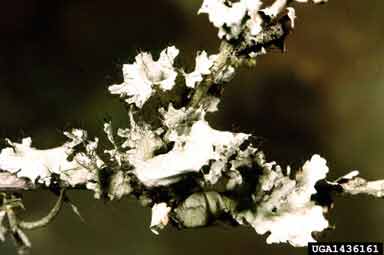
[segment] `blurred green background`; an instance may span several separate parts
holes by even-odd
[[[118,99],[108,94],[107,85],[122,82],[121,64],[131,62],[138,51],[149,50],[157,52],[169,45],[175,45],[182,50],[177,62],[193,69],[196,50],[206,49],[213,55],[218,47],[217,32],[208,22],[207,17],[195,15],[202,1],[194,0],[129,1],[125,0],[15,0],[3,1],[0,12],[0,136],[17,140],[30,135],[36,147],[45,148],[63,143],[62,129],[73,127],[85,128],[93,135],[101,135],[103,117],[111,116],[116,126],[126,126],[127,115]],[[243,68],[236,74],[236,79],[227,86],[219,112],[208,117],[215,128],[235,131],[252,132],[265,140],[262,146],[269,159],[298,167],[314,153],[319,153],[329,161],[331,179],[356,169],[366,178],[384,178],[384,117],[384,21],[383,14],[384,2],[380,0],[362,1],[355,0],[341,1],[331,0],[327,5],[317,6],[297,4],[296,29],[287,41],[288,53],[275,52],[259,58],[257,67],[252,69]],[[259,236],[250,228],[232,228],[220,225],[211,228],[180,231],[169,228],[156,237],[149,230],[150,210],[143,208],[135,201],[127,199],[107,204],[93,200],[92,194],[85,192],[71,192],[70,196],[80,209],[86,223],[81,222],[67,207],[57,220],[47,228],[29,233],[34,246],[33,255],[68,254],[78,255],[171,254],[306,254],[306,248],[299,249],[283,245],[265,245],[265,237]],[[384,201],[362,198],[338,198],[330,221],[337,226],[336,230],[326,234],[323,240],[353,241],[384,241]],[[36,192],[25,194],[26,206],[29,212],[27,218],[32,220],[46,213],[54,201],[54,195]],[[0,255],[16,254],[10,243],[0,243]]]

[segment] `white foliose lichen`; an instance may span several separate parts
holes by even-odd
[[[209,75],[211,73],[210,69],[213,65],[214,61],[213,61],[212,57],[208,57],[207,52],[203,51],[197,55],[195,62],[196,62],[195,66],[195,70],[193,72],[184,74],[187,87],[194,88],[203,80],[203,76],[205,75]]]
[[[259,13],[259,11],[263,3],[259,0],[243,0],[245,3],[247,7],[247,13],[249,17],[249,18],[246,23],[246,28],[248,28],[250,35],[254,36],[258,34],[262,31],[262,26],[263,20]]]
[[[85,185],[90,189],[95,190],[96,188],[97,177],[95,171],[103,165],[103,162],[99,159],[95,153],[97,146],[97,140],[88,142],[84,152],[80,152],[75,154],[72,161],[68,159],[69,155],[73,152],[73,148],[80,143],[84,142],[86,135],[85,131],[79,130],[75,130],[64,133],[73,140],[62,146],[50,149],[41,150],[31,147],[32,142],[31,138],[24,138],[21,143],[14,143],[7,139],[10,146],[1,150],[0,157],[0,169],[14,174],[18,177],[23,177],[28,179],[34,183],[40,183],[49,186],[51,182],[51,176],[55,174],[59,175],[61,181],[68,183],[70,186]]]
[[[189,132],[193,122],[204,119],[205,113],[204,109],[187,108],[183,107],[179,109],[175,109],[172,104],[169,104],[167,111],[163,108],[159,109],[159,111],[162,116],[162,121],[164,126],[167,130],[167,134],[166,137],[170,137],[174,135],[178,137],[178,134],[187,133]]]
[[[238,221],[243,224],[248,223],[255,229],[257,233],[262,235],[268,232],[270,233],[267,239],[267,244],[276,243],[287,242],[294,246],[307,246],[308,242],[316,242],[312,236],[312,232],[320,232],[324,230],[329,226],[328,222],[324,216],[325,209],[311,200],[311,196],[316,193],[314,186],[316,182],[325,178],[329,169],[326,165],[326,161],[318,155],[314,155],[311,160],[306,162],[303,167],[301,172],[297,174],[296,179],[293,180],[283,174],[279,166],[272,170],[274,163],[270,164],[270,170],[265,172],[260,178],[261,187],[260,194],[256,199],[257,208],[241,212],[235,216]]]
[[[221,190],[230,191],[243,184],[243,178],[239,170],[243,168],[252,168],[255,154],[257,153],[257,149],[252,146],[248,146],[245,150],[241,148],[242,144],[247,140],[246,139],[242,140],[238,140],[236,144],[231,144],[231,146],[227,146],[215,148],[219,157],[214,161],[210,161],[213,163],[209,166],[208,173],[204,174],[204,179],[206,183],[211,185],[220,184]],[[216,185],[217,189],[220,187]]]
[[[246,7],[243,2],[239,2],[231,4],[230,2],[222,0],[204,0],[202,6],[198,12],[198,14],[203,13],[208,13],[210,22],[219,29],[218,34],[219,38],[224,38],[228,40],[238,38],[242,30],[242,22],[245,16],[246,12]]]
[[[295,26],[296,13],[294,8],[292,7],[287,7],[286,10],[287,10],[287,14],[288,16],[291,21],[291,27],[294,28]]]
[[[219,38],[229,40],[238,38],[245,28],[248,28],[252,35],[258,34],[261,30],[262,20],[258,12],[262,4],[261,0],[241,0],[238,2],[232,2],[224,0],[204,0],[202,5],[197,14],[204,13],[208,14],[210,22],[219,29],[218,36]]]
[[[154,92],[154,86],[157,85],[163,91],[171,90],[175,84],[175,81],[177,76],[177,72],[173,65],[175,59],[179,53],[179,51],[176,47],[172,46],[162,51],[158,60],[154,62],[152,55],[149,53],[144,52],[137,55],[133,64],[127,64],[123,65],[123,69],[124,83],[112,85],[108,88],[111,94],[119,94],[129,104],[134,104],[139,108],[141,108]]]
[[[110,179],[110,183],[108,193],[108,198],[111,200],[118,199],[118,200],[125,196],[129,194],[133,191],[133,189],[130,184],[131,178],[128,174],[127,172],[122,171],[118,171],[111,175]]]
[[[159,136],[161,129],[153,131],[150,126],[144,123],[140,124],[136,123],[133,117],[132,112],[129,113],[130,119],[130,128],[122,129],[118,129],[117,133],[119,137],[126,139],[121,146],[125,151],[122,154],[121,152],[119,157],[122,157],[124,161],[128,161],[131,165],[134,162],[141,161],[149,159],[153,157],[155,151],[163,146],[163,142]]]
[[[113,129],[111,121],[104,123],[104,132],[107,136],[108,139],[113,146],[113,149],[105,150],[104,149],[104,153],[109,154],[110,158],[112,162],[115,162],[119,165],[117,166],[121,166],[124,159],[123,157],[122,159],[122,155],[119,150],[119,146],[117,145],[115,141]]]
[[[118,129],[117,136],[123,139],[122,143],[118,145],[115,141],[111,123],[109,122],[104,124],[104,130],[109,140],[112,144],[114,148],[109,150],[105,150],[105,153],[109,154],[111,162],[116,162],[119,167],[121,167],[125,164],[130,168],[141,163],[140,162],[148,160],[154,157],[154,152],[165,145],[159,135],[164,131],[160,128],[154,131],[153,132],[148,124],[144,123],[137,124],[134,119],[132,111],[129,112],[130,124],[130,128]],[[126,171],[120,170],[112,174],[111,178],[111,182],[108,193],[109,199],[119,199],[132,192],[132,188],[130,185],[131,177],[129,173],[135,172],[133,168]]]
[[[67,155],[73,155],[72,161],[77,162],[75,163],[82,167],[78,169],[70,169],[66,171],[62,171],[60,174],[60,179],[67,182],[73,186],[81,184],[85,184],[87,189],[95,191],[94,195],[96,199],[100,198],[101,194],[100,184],[99,182],[98,171],[103,168],[105,164],[97,154],[98,142],[98,137],[93,140],[88,139],[88,133],[84,130],[78,129],[74,129],[63,133],[72,140],[63,145],[66,149]],[[82,147],[82,151],[76,151],[78,146]]]
[[[230,146],[239,139],[242,140],[248,135],[242,134],[233,134],[229,132],[218,131],[211,128],[206,121],[201,120],[194,123],[189,134],[184,134],[170,138],[174,143],[173,149],[166,153],[158,155],[148,160],[142,160],[132,163],[135,167],[134,171],[139,180],[147,186],[153,186],[168,185],[178,181],[182,175],[193,172],[199,172],[203,166],[207,164],[211,159],[215,159],[219,156],[214,147]]]
[[[125,157],[133,167],[133,172],[143,184],[150,187],[157,186],[165,186],[179,181],[183,175],[194,172],[199,172],[203,166],[207,164],[211,160],[219,159],[223,147],[235,147],[243,142],[249,135],[240,133],[236,134],[212,129],[204,119],[204,111],[186,109],[184,108],[177,110],[170,105],[168,111],[162,110],[164,129],[160,132],[164,132],[161,140],[157,131],[153,131],[147,126],[139,126],[131,119],[131,128],[118,131],[119,136],[127,138],[125,146],[130,149],[124,152]],[[154,152],[160,148],[172,144],[172,145],[167,151],[160,154],[154,155]]]
[[[32,142],[31,138],[24,138],[21,143],[14,143],[8,140],[10,147],[2,149],[0,156],[0,168],[9,172],[14,173],[19,177],[23,177],[27,178],[33,182],[37,181],[38,177],[42,182],[53,173],[60,173],[63,171],[83,168],[76,162],[67,160],[68,155],[67,150],[64,146],[46,150],[39,150],[30,146]]]
[[[171,207],[168,207],[166,203],[162,201],[162,203],[155,204],[152,208],[152,214],[150,226],[151,231],[157,235],[159,234],[159,230],[163,229],[168,223],[169,221],[169,217],[168,215],[171,210]]]

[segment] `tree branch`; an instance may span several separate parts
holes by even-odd
[[[294,27],[295,13],[288,0],[276,0],[271,6],[261,9],[262,2],[242,0],[234,3],[224,0],[205,0],[199,13],[207,13],[210,21],[217,29],[221,44],[218,54],[209,55],[204,51],[197,53],[195,70],[188,74],[181,68],[174,67],[174,61],[180,52],[174,45],[162,51],[158,60],[154,60],[151,54],[143,52],[136,56],[134,63],[123,65],[124,83],[109,86],[109,92],[120,96],[126,105],[130,117],[129,127],[114,129],[111,122],[104,123],[104,131],[110,143],[109,148],[99,148],[98,138],[90,139],[86,130],[74,129],[64,133],[68,138],[66,144],[47,150],[33,148],[31,138],[24,138],[20,144],[7,140],[8,145],[0,154],[0,238],[9,233],[23,249],[31,245],[21,229],[31,229],[46,225],[56,216],[65,200],[63,189],[92,190],[96,199],[115,200],[127,196],[138,199],[142,205],[152,208],[151,230],[156,233],[171,222],[180,228],[191,228],[209,226],[218,220],[232,225],[244,225],[253,227],[258,234],[268,234],[267,243],[287,242],[295,246],[305,246],[314,240],[312,234],[330,228],[324,213],[331,208],[333,194],[366,194],[378,197],[383,197],[384,181],[368,182],[352,173],[332,182],[326,180],[328,169],[325,159],[316,154],[299,169],[283,168],[274,162],[268,162],[261,151],[252,143],[253,139],[251,134],[225,132],[211,128],[205,118],[206,113],[216,111],[224,84],[231,80],[240,65],[253,65],[257,56],[276,48],[285,51],[285,38]],[[48,216],[34,223],[25,223],[16,217],[14,209],[23,206],[16,193],[34,189],[61,190],[60,198]]]

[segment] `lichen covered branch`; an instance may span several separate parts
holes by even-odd
[[[285,39],[295,25],[295,9],[288,4],[301,1],[276,0],[271,6],[264,6],[260,0],[242,0],[235,2],[224,0],[205,0],[199,12],[207,14],[210,21],[217,29],[221,45],[218,53],[210,55],[206,51],[197,52],[195,70],[188,72],[183,68],[175,66],[175,60],[181,52],[174,46],[166,47],[157,59],[147,52],[138,53],[133,63],[123,65],[124,82],[108,87],[111,94],[119,96],[128,110],[129,120],[126,127],[115,128],[112,121],[104,122],[104,132],[110,143],[106,148],[100,148],[97,138],[90,138],[86,130],[74,129],[64,133],[68,140],[63,145],[47,150],[40,150],[33,147],[31,138],[24,138],[20,144],[7,139],[8,146],[2,149],[0,155],[0,193],[3,198],[0,202],[0,240],[4,240],[5,236],[13,237],[23,250],[31,245],[21,229],[31,229],[45,225],[58,213],[63,201],[69,201],[63,194],[63,189],[80,189],[93,191],[96,199],[115,200],[128,196],[139,200],[142,205],[153,208],[150,229],[156,234],[170,223],[180,228],[206,227],[218,221],[233,225],[251,226],[259,234],[267,234],[267,243],[289,243],[295,246],[305,246],[310,242],[316,241],[312,234],[326,230],[330,225],[325,215],[332,206],[332,195],[337,194],[364,194],[383,197],[384,181],[368,182],[352,173],[333,182],[325,180],[329,170],[325,159],[316,154],[299,169],[283,168],[276,163],[267,161],[262,151],[253,144],[253,135],[216,130],[211,127],[205,118],[206,113],[217,111],[221,95],[226,83],[233,79],[237,69],[243,65],[254,65],[256,57],[275,48],[285,51]],[[45,189],[61,193],[59,201],[48,216],[34,223],[26,223],[18,218],[14,209],[22,206],[18,192],[36,189]]]
[[[353,171],[348,174],[340,178],[333,182],[329,182],[323,183],[323,187],[325,187],[329,190],[332,190],[343,195],[365,195],[378,198],[384,198],[384,180],[368,181],[363,178],[358,176],[359,172],[357,171]]]
[[[364,179],[358,177],[344,184],[341,184],[344,193],[352,195],[363,194],[373,196],[379,198],[383,198],[384,196],[384,180],[371,181],[367,181]]]

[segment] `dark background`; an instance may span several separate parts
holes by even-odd
[[[182,50],[177,62],[193,69],[196,50],[206,49],[212,55],[218,48],[217,31],[209,24],[206,16],[195,15],[202,1],[192,0],[134,1],[122,0],[18,0],[3,1],[0,7],[0,137],[8,137],[16,141],[30,135],[36,148],[46,148],[63,144],[62,130],[69,127],[80,127],[88,130],[93,135],[102,135],[102,119],[110,115],[116,126],[126,126],[127,115],[117,97],[108,94],[107,85],[122,82],[121,64],[131,62],[139,50],[150,50],[156,54],[168,45],[175,45]],[[332,0],[325,6],[297,5],[296,29],[287,42],[288,52],[284,54],[276,52],[259,58],[257,67],[252,69],[243,68],[237,74],[236,79],[227,86],[219,112],[209,117],[213,126],[219,129],[254,133],[265,140],[263,147],[269,159],[298,167],[314,153],[319,153],[329,161],[331,179],[356,169],[366,178],[384,178],[384,121],[383,117],[384,103],[384,19],[382,13],[384,2],[380,0],[361,1],[357,0],[342,1]],[[107,204],[93,199],[91,193],[71,192],[70,196],[76,202],[86,222],[82,223],[67,207],[50,227],[29,233],[34,246],[33,255],[64,254],[82,255],[159,254],[306,254],[306,248],[296,249],[286,245],[266,245],[263,237],[259,236],[250,228],[240,227],[234,229],[220,225],[206,229],[179,231],[169,228],[156,237],[149,230],[150,210],[141,208],[137,202],[127,199]],[[337,226],[336,230],[327,234],[323,240],[354,241],[384,240],[384,200],[356,198],[338,198],[330,221]],[[37,192],[25,194],[28,219],[35,219],[47,212],[54,200],[53,195]],[[10,242],[0,245],[0,254],[15,254]]]

